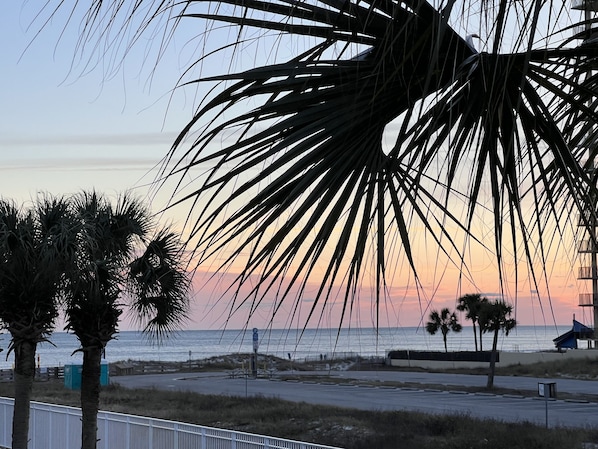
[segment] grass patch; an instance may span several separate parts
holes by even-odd
[[[581,448],[583,442],[598,442],[598,432],[584,429],[549,429],[523,422],[515,424],[476,419],[463,415],[436,416],[412,412],[399,412],[365,411],[282,401],[277,399],[258,397],[246,398],[154,390],[127,389],[116,386],[102,388],[100,409],[179,421],[342,447],[349,449],[452,448],[534,449]],[[79,393],[65,388],[59,380],[34,384],[33,398],[38,401],[75,406],[79,404]],[[13,384],[3,382],[0,386],[0,396],[13,396]]]
[[[598,359],[594,358],[584,358],[582,359],[571,359],[559,361],[545,362],[527,365],[514,365],[497,369],[497,375],[527,376],[534,377],[561,377],[583,379],[594,379],[598,378]]]
[[[545,362],[540,362],[533,364],[520,364],[503,367],[496,367],[495,375],[510,376],[522,376],[544,378],[573,378],[582,380],[593,379],[598,379],[598,351],[592,357]],[[428,372],[441,372],[459,374],[488,375],[489,367],[469,368],[457,368],[435,369],[416,367],[376,366],[371,366],[361,363],[356,363],[348,370],[356,370],[363,371],[368,370],[387,371]]]

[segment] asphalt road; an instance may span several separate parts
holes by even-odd
[[[518,422],[525,421],[552,427],[571,427],[598,428],[598,403],[584,400],[558,400],[558,392],[594,395],[598,396],[598,382],[563,379],[541,379],[522,377],[495,377],[495,387],[530,391],[531,396],[499,395],[484,393],[467,393],[456,390],[450,390],[450,386],[485,386],[487,376],[379,371],[338,371],[330,375],[342,381],[338,384],[327,381],[309,381],[309,373],[301,373],[303,381],[283,381],[274,379],[230,378],[229,373],[178,373],[112,377],[111,382],[130,388],[151,388],[248,397],[254,396],[273,397],[286,400],[369,410],[409,410],[440,414],[455,414],[494,419],[506,422]],[[402,388],[379,386],[367,386],[354,381],[390,381],[419,383],[418,388]],[[557,399],[546,400],[537,395],[538,383],[556,382]],[[447,385],[449,390],[433,389],[429,385]]]

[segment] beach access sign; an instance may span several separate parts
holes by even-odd
[[[259,339],[258,330],[257,328],[253,328],[253,351],[256,352],[257,352],[259,345]]]

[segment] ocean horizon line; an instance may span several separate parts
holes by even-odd
[[[334,327],[309,327],[305,328],[297,327],[264,327],[230,328],[214,329],[216,328],[188,328],[170,331],[174,335],[181,332],[240,332],[251,333],[254,328],[258,329],[259,333],[273,331],[279,332],[284,331],[300,332],[303,331],[337,331],[340,329],[341,332],[348,331],[370,331],[377,330],[381,331],[406,329],[413,330],[419,329],[425,332],[425,324],[421,325],[374,327],[345,326],[340,328]],[[523,324],[517,323],[517,326],[510,332],[516,332],[517,328],[558,329],[566,327],[571,327],[573,323],[557,324]],[[125,328],[127,329],[118,330],[117,334],[125,332],[143,334],[143,329],[137,329]],[[464,329],[473,329],[472,325],[465,323],[460,323]],[[70,333],[69,331],[62,330],[58,331],[53,331],[52,334],[66,334]]]
[[[428,351],[445,350],[441,334],[429,335],[421,325],[379,328],[346,328],[339,330],[335,328],[298,329],[258,329],[258,353],[299,360],[324,354],[345,353],[355,353],[365,357],[386,355],[389,350],[424,350]],[[109,363],[126,360],[178,361],[195,360],[236,353],[253,353],[253,328],[245,329],[180,330],[158,344],[150,340],[138,330],[122,330],[106,345],[105,358]],[[512,330],[508,336],[500,334],[497,348],[502,351],[530,352],[555,349],[553,340],[571,329],[571,325],[565,326],[535,326],[521,325]],[[62,366],[68,364],[80,364],[83,355],[78,351],[80,344],[74,334],[62,331],[51,334],[48,343],[40,343],[37,350],[39,366]],[[447,343],[449,351],[467,351],[475,349],[472,328],[466,326],[461,333],[448,333]],[[0,357],[0,368],[11,368],[14,358],[12,354],[6,358],[10,335],[5,334],[0,337],[0,348],[4,349]],[[483,340],[485,349],[490,347],[492,340],[491,334],[485,334]]]

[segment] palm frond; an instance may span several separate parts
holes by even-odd
[[[64,273],[70,265],[76,234],[76,227],[66,199],[45,196],[39,199],[28,209],[21,208],[11,201],[0,199],[0,319],[5,327],[11,332],[12,338],[11,347],[18,348],[21,343],[26,342],[34,345],[47,339],[53,330],[58,313],[59,301],[64,279]]]
[[[567,215],[586,206],[597,195],[589,169],[595,166],[595,139],[598,45],[591,38],[581,43],[561,37],[570,30],[564,3],[533,1],[464,2],[459,12],[455,1],[432,4],[425,1],[286,0],[150,1],[134,3],[145,6],[138,32],[154,23],[164,13],[177,15],[172,34],[183,19],[206,23],[206,42],[212,22],[224,23],[237,31],[230,41],[216,45],[242,53],[247,30],[259,30],[259,39],[303,39],[307,46],[280,62],[257,64],[247,70],[186,80],[181,87],[205,83],[215,86],[179,135],[165,161],[163,177],[178,180],[172,206],[188,204],[191,238],[199,263],[213,263],[221,273],[236,265],[238,274],[226,293],[231,296],[231,313],[246,303],[252,312],[269,293],[276,296],[275,314],[289,298],[298,307],[309,283],[315,283],[317,296],[309,312],[310,317],[342,289],[343,315],[350,313],[367,277],[371,277],[373,301],[378,308],[389,288],[389,273],[402,268],[393,266],[393,254],[400,252],[417,283],[422,269],[414,252],[415,228],[420,226],[452,264],[465,267],[466,247],[476,241],[474,221],[488,215],[495,233],[493,243],[500,284],[505,283],[504,260],[509,257],[516,268],[525,259],[537,287],[536,256],[543,262]],[[124,11],[120,3],[95,0],[90,7],[86,26],[98,26],[102,6],[112,7],[113,17],[124,12],[121,31],[127,29],[136,13]],[[383,137],[390,126],[398,130],[390,150],[382,146]],[[478,52],[466,36],[474,27],[482,50]],[[250,284],[249,294],[240,287]]]
[[[129,291],[132,298],[131,307],[135,318],[141,323],[145,333],[159,341],[169,333],[180,328],[188,317],[190,284],[189,277],[184,268],[185,264],[182,258],[182,245],[177,235],[164,228],[148,243],[144,253],[130,263],[128,279]]]
[[[540,225],[548,216],[560,221],[563,205],[571,211],[580,207],[591,183],[586,168],[587,155],[571,142],[579,140],[585,123],[597,121],[596,111],[585,103],[595,86],[581,84],[576,74],[596,66],[596,48],[591,45],[535,50],[531,39],[524,52],[501,54],[504,24],[510,4],[502,1],[497,14],[493,53],[478,53],[449,26],[444,14],[427,3],[375,2],[369,5],[351,2],[244,2],[242,6],[232,0],[226,3],[239,7],[236,14],[204,13],[194,17],[298,35],[308,34],[323,40],[297,59],[197,81],[237,81],[206,102],[176,140],[171,159],[189,133],[205,118],[212,117],[169,176],[190,177],[200,167],[210,167],[196,189],[182,195],[178,202],[194,201],[192,233],[201,264],[229,251],[219,270],[243,259],[244,267],[235,282],[240,285],[254,278],[252,292],[239,300],[258,301],[274,291],[282,301],[289,296],[301,297],[309,280],[319,285],[311,315],[320,301],[326,304],[335,284],[346,283],[345,302],[351,305],[370,259],[375,267],[375,301],[378,305],[386,289],[389,251],[385,240],[394,228],[415,278],[419,274],[412,252],[412,226],[420,222],[446,254],[456,254],[455,263],[463,259],[452,234],[430,223],[429,218],[440,216],[471,237],[472,222],[478,215],[482,196],[490,197],[495,232],[494,249],[500,271],[506,253],[519,265],[519,244],[530,267],[538,253],[529,239],[531,227],[540,232],[540,243],[551,240]],[[330,59],[323,55],[340,41],[368,48],[359,57]],[[456,193],[467,192],[467,218],[461,223],[451,207]],[[386,153],[382,147],[382,135],[391,121],[400,128],[394,147]],[[223,115],[248,99],[263,99],[258,106],[228,118]],[[234,130],[239,138],[213,151],[216,141]],[[525,17],[528,28],[537,26],[538,8]],[[537,205],[531,217],[522,206],[528,198]],[[265,11],[273,18],[254,19],[250,12]],[[467,186],[461,180],[466,172],[472,173]],[[315,266],[322,266],[323,275],[315,275]],[[433,177],[441,184],[424,182]],[[234,300],[231,310],[240,307]]]

